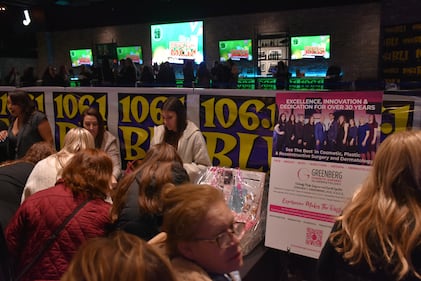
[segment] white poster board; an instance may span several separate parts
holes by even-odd
[[[371,168],[372,158],[376,155],[367,152],[369,143],[372,149],[376,150],[380,142],[380,129],[381,111],[383,92],[353,92],[351,98],[349,93],[339,92],[319,92],[315,93],[291,92],[277,95],[277,105],[279,109],[279,116],[286,115],[288,120],[291,115],[304,117],[305,137],[298,135],[298,128],[295,138],[291,136],[287,128],[284,136],[282,130],[274,130],[274,139],[270,175],[266,229],[265,246],[314,258],[318,258],[321,250],[331,230],[336,216],[340,215],[345,202],[349,200],[366,177]],[[365,144],[356,144],[352,147],[351,142],[344,133],[357,134],[351,132],[349,123],[352,118],[357,127],[361,126],[359,134],[369,131],[373,138],[369,138]],[[338,131],[335,137],[329,136],[328,130],[335,121]],[[325,139],[318,142],[314,139],[321,132],[315,133],[317,125],[324,134]],[[303,138],[301,144],[296,138]],[[335,117],[329,121],[328,115]],[[334,138],[337,142],[331,143]],[[279,121],[281,125],[285,121]]]

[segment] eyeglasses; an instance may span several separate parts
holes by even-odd
[[[223,249],[227,248],[232,245],[233,237],[234,237],[240,240],[243,236],[245,232],[245,223],[243,222],[234,222],[230,227],[230,228],[216,236],[215,238],[211,239],[192,239],[195,241],[204,241],[215,242],[218,246],[219,248]]]

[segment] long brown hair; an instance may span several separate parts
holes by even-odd
[[[178,184],[188,182],[189,178],[186,171],[183,167],[182,161],[174,147],[164,142],[153,146],[147,151],[145,157],[135,171],[123,177],[116,189],[116,193],[113,197],[113,205],[111,211],[111,217],[112,221],[116,221],[126,201],[127,191],[134,181],[138,185],[139,195],[138,200],[141,213],[147,213],[158,214],[162,212],[162,206],[161,197],[164,190],[171,184]]]
[[[27,92],[20,90],[14,90],[16,91],[9,92],[8,95],[13,105],[17,105],[21,108],[23,117],[23,123],[26,124],[30,118],[32,114],[36,111],[36,107],[35,103],[29,96]]]
[[[403,280],[409,273],[421,279],[421,273],[414,267],[412,256],[414,249],[421,246],[421,130],[394,133],[386,138],[380,146],[369,175],[359,190],[345,207],[342,214],[337,221],[338,229],[330,235],[330,242],[349,264],[354,265],[365,261],[373,271],[383,268],[393,274],[396,280]]]
[[[163,141],[168,143],[176,147],[180,138],[184,131],[187,126],[187,114],[185,105],[176,97],[171,96],[164,103],[162,107],[162,111],[170,111],[175,112],[177,119],[177,130],[176,132],[168,130],[165,126],[165,131]]]
[[[81,126],[84,127],[84,120],[86,116],[93,116],[97,119],[98,125],[98,133],[96,137],[95,138],[95,147],[100,149],[103,141],[105,129],[105,123],[99,111],[96,107],[90,107],[83,112],[81,116]]]

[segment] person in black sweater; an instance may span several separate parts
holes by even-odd
[[[330,235],[323,248],[318,260],[317,269],[319,280],[323,281],[350,280],[421,280],[421,179],[420,175],[421,163],[421,130],[413,130],[393,133],[381,143],[369,175],[344,208],[341,215],[337,218]]]

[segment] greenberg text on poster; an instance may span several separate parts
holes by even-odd
[[[380,132],[383,92],[303,92],[279,93],[276,98],[279,114],[277,122],[274,128],[268,204],[268,213],[265,246],[317,258],[331,230],[335,217],[340,214],[345,202],[350,199],[355,191],[365,178],[370,168],[380,142]]]

